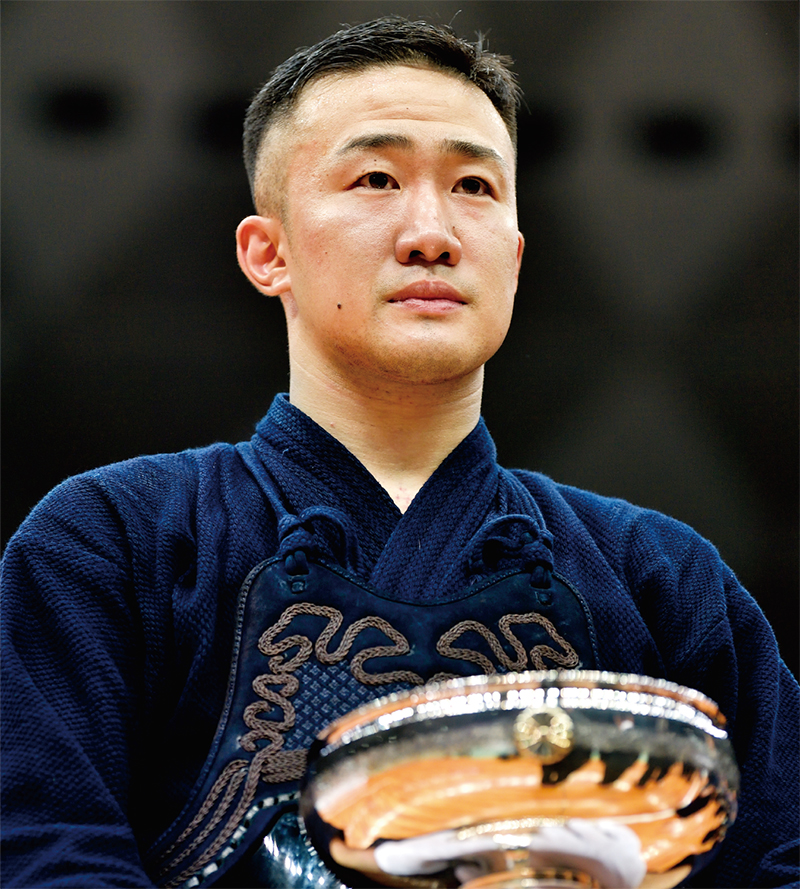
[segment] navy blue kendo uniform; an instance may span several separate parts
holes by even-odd
[[[685,525],[652,511],[555,483],[541,474],[501,468],[483,421],[443,462],[403,514],[358,459],[280,395],[249,442],[129,460],[66,480],[37,506],[6,548],[3,569],[3,789],[3,883],[9,886],[97,886],[192,885],[234,851],[244,823],[263,833],[293,800],[313,736],[334,718],[369,699],[438,677],[530,669],[589,668],[661,677],[698,689],[718,703],[727,720],[742,774],[739,815],[717,857],[691,884],[706,886],[784,886],[797,881],[797,684],[783,663],[764,615],[711,545]]]

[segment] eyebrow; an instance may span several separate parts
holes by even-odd
[[[375,133],[356,137],[350,140],[338,150],[338,154],[342,155],[361,150],[377,150],[389,148],[397,148],[410,151],[414,146],[414,141],[406,135],[390,133]],[[499,152],[488,146],[467,140],[447,138],[440,143],[440,149],[443,154],[457,155],[468,159],[493,161],[507,170],[508,164]]]
[[[491,160],[507,169],[507,163],[500,153],[488,146],[466,140],[454,139],[445,139],[442,145],[443,150],[447,153],[459,155],[468,159],[483,160]]]

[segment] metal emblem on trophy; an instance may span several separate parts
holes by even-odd
[[[633,675],[578,671],[513,673],[448,680],[379,699],[340,718],[322,732],[311,752],[299,809],[306,831],[320,855],[332,868],[378,885],[429,887],[464,886],[468,889],[533,889],[537,887],[637,887],[670,889],[706,863],[735,817],[738,771],[722,714],[714,702],[698,692],[664,681]]]

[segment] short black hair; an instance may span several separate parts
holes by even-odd
[[[513,63],[510,57],[492,53],[485,49],[480,35],[475,43],[459,38],[450,26],[410,20],[400,16],[391,15],[342,29],[313,46],[302,48],[275,69],[268,81],[258,90],[246,113],[244,128],[244,160],[254,202],[258,153],[266,131],[278,119],[286,117],[294,108],[303,89],[313,81],[328,74],[361,71],[372,66],[407,63],[427,66],[460,76],[474,84],[486,94],[504,121],[512,142],[516,147],[516,116],[522,93],[510,68]]]

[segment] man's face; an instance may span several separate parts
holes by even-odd
[[[439,383],[474,375],[503,342],[510,321],[523,243],[517,228],[513,149],[506,127],[486,95],[472,84],[434,70],[399,65],[321,78],[306,88],[288,125],[277,127],[269,153],[285,166],[285,192],[277,248],[286,268],[279,292],[285,306],[292,363],[332,380],[379,389],[390,382]]]

